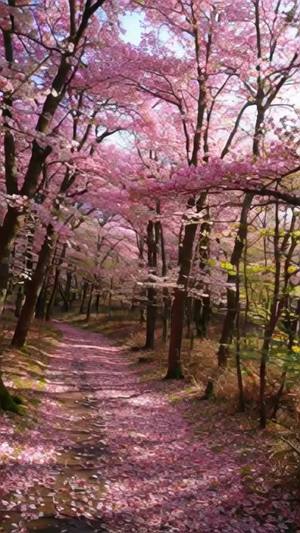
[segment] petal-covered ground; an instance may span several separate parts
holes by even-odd
[[[270,466],[264,451],[263,436],[255,443],[258,435],[239,427],[237,417],[210,417],[204,401],[196,405],[198,415],[196,431],[189,418],[196,406],[189,403],[170,403],[168,393],[183,385],[166,382],[140,380],[141,370],[123,350],[111,345],[103,336],[60,324],[63,338],[54,354],[50,355],[43,390],[39,391],[41,402],[30,425],[22,432],[16,430],[11,416],[1,416],[0,431],[1,486],[0,493],[0,531],[23,532],[40,531],[134,533],[176,532],[180,533],[243,532],[300,532],[299,500],[296,492],[268,486],[264,475]]]

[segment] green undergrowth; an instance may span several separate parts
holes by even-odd
[[[55,329],[52,324],[45,323],[40,321],[35,321],[32,327],[26,344],[20,349],[11,348],[10,344],[14,329],[16,320],[12,314],[8,312],[1,319],[0,325],[1,329],[0,342],[0,359],[2,383],[0,380],[0,408],[7,411],[22,415],[27,414],[34,409],[41,402],[40,395],[45,389],[45,371],[48,365],[49,355],[54,350],[57,343],[61,337],[61,333]]]

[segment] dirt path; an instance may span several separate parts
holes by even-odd
[[[139,369],[122,350],[113,346],[101,335],[80,330],[64,324],[58,324],[64,336],[56,352],[51,356],[44,389],[40,394],[43,399],[39,413],[39,428],[25,435],[23,444],[27,451],[17,460],[9,460],[0,471],[1,479],[7,492],[0,500],[0,531],[21,533],[34,531],[70,533],[75,532],[143,533],[174,532],[182,533],[241,532],[297,532],[300,521],[290,502],[290,496],[251,491],[245,482],[245,467],[241,462],[241,449],[237,448],[235,436],[229,433],[224,441],[221,429],[196,437],[179,407],[171,405],[165,396],[166,383],[142,383],[139,378]],[[2,443],[5,431],[0,436]]]

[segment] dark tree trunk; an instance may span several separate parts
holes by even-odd
[[[156,292],[154,288],[147,288],[147,299],[146,322],[146,334],[145,349],[154,349],[155,341],[155,336],[156,314]]]
[[[23,284],[18,287],[17,295],[15,305],[15,317],[19,318],[23,304],[25,299],[24,284]]]
[[[11,253],[13,245],[14,240],[17,232],[18,226],[18,219],[19,215],[17,210],[10,207],[8,209],[2,225],[0,228],[0,314],[2,314],[5,303],[6,298],[9,279],[9,274],[10,268],[9,266]]]
[[[194,319],[196,330],[197,335],[201,338],[206,338],[208,334],[208,327],[211,314],[210,297],[206,296],[201,299],[196,299],[194,302]]]
[[[0,374],[0,410],[10,411],[19,414],[20,412],[18,403],[16,402],[14,398],[9,392],[5,386],[2,379]]]
[[[229,274],[227,281],[228,285],[227,292],[227,308],[225,317],[223,323],[221,337],[219,342],[218,357],[218,366],[226,368],[229,350],[229,346],[232,340],[235,322],[237,307],[237,302],[235,288],[237,280],[236,274]],[[247,236],[247,225],[248,215],[254,195],[254,193],[247,193],[245,196],[240,217],[239,228],[235,241],[233,250],[230,261],[233,266],[233,269],[236,269],[241,260],[244,248],[244,244]]]
[[[108,315],[110,319],[112,315],[112,301],[113,283],[113,278],[111,278],[109,294],[108,295]]]
[[[144,349],[154,349],[155,339],[155,330],[157,310],[156,307],[156,289],[153,287],[149,287],[147,290],[147,299],[146,322],[146,339]],[[147,237],[148,259],[148,266],[150,274],[156,274],[157,264],[157,234],[155,224],[149,220],[147,228]]]
[[[92,284],[90,289],[90,293],[88,301],[86,316],[86,320],[89,321],[91,313],[92,302],[94,289],[94,285]]]
[[[182,228],[183,237],[182,241],[182,245],[179,249],[179,266],[180,268],[173,300],[171,315],[170,339],[168,359],[168,367],[166,379],[178,379],[183,377],[181,365],[181,350],[184,321],[184,313],[188,282],[191,266],[193,253],[193,249],[197,228],[197,220],[188,221],[184,220],[185,224]],[[198,157],[200,148],[204,115],[207,103],[206,94],[206,81],[201,72],[200,66],[198,64],[198,101],[196,125],[193,143],[191,159],[188,157],[190,166],[197,166]],[[197,212],[200,212],[203,208],[207,195],[206,193],[202,193],[197,201],[193,197],[188,201],[188,207],[196,206]],[[195,26],[193,33],[196,57],[199,57],[199,51],[198,28]]]
[[[192,297],[188,297],[187,296],[185,304],[186,310],[185,316],[186,314],[186,336],[189,340],[191,338],[192,330],[192,315],[193,303],[193,299]]]
[[[88,287],[88,282],[85,281],[83,285],[82,295],[81,299],[80,310],[80,314],[84,314],[85,312],[85,304],[87,295]]]
[[[56,268],[53,284],[49,299],[46,308],[45,317],[47,321],[51,320],[54,305],[58,289],[60,273],[60,269]]]
[[[55,302],[59,286],[59,281],[61,270],[61,266],[64,260],[66,254],[67,246],[68,245],[64,244],[61,253],[58,264],[55,270],[55,272],[52,289],[50,295],[48,303],[47,302],[46,312],[45,316],[46,320],[50,320],[52,315],[53,309]]]
[[[71,303],[71,293],[72,281],[73,275],[71,271],[68,271],[67,273],[66,284],[64,294],[63,310],[66,312],[68,312],[70,311]]]
[[[171,324],[170,339],[168,359],[168,367],[166,379],[178,379],[183,377],[181,365],[181,350],[184,320],[184,313],[187,289],[192,260],[194,243],[197,229],[197,224],[195,220],[191,223],[187,223],[184,228],[184,236],[180,247],[179,260],[180,269],[176,287],[175,289],[171,312]],[[204,193],[197,202],[197,210],[200,211],[206,198]]]
[[[245,410],[245,402],[244,389],[242,369],[241,358],[241,329],[240,310],[241,312],[240,305],[240,265],[239,262],[237,266],[236,289],[236,300],[237,304],[236,313],[236,366],[237,376],[239,395],[239,410],[244,413]]]
[[[275,205],[275,221],[274,244],[274,261],[275,267],[274,286],[271,305],[267,323],[265,327],[263,343],[261,354],[260,371],[260,427],[265,429],[267,422],[266,397],[267,375],[267,364],[273,336],[277,323],[286,303],[286,295],[288,291],[289,277],[289,269],[294,251],[297,245],[297,241],[293,235],[295,220],[295,214],[293,214],[291,221],[290,231],[286,233],[280,247],[280,216],[278,200]],[[284,284],[280,292],[281,278],[281,258],[285,256],[284,265]],[[291,242],[289,246],[289,236],[291,236]],[[283,386],[285,382],[284,377]]]
[[[12,345],[16,347],[22,347],[25,343],[30,326],[33,319],[37,301],[51,257],[53,245],[54,230],[50,223],[47,228],[47,232],[41,249],[36,267],[31,280],[27,288],[25,301],[17,324],[12,342]]]
[[[179,379],[183,377],[181,365],[181,348],[184,317],[185,292],[176,287],[171,312],[171,326],[169,350],[168,363],[168,369],[166,379]]]
[[[163,296],[163,323],[162,334],[162,338],[164,342],[167,342],[168,338],[168,327],[170,315],[170,306],[171,308],[170,298],[168,293],[168,289],[164,289]]]
[[[96,314],[99,314],[100,310],[100,296],[99,292],[96,296],[95,301],[95,306]]]
[[[184,227],[184,233],[181,245],[179,249],[179,264],[180,268],[177,282],[177,286],[175,290],[171,312],[171,324],[170,339],[168,359],[168,367],[166,379],[178,379],[183,377],[181,365],[181,350],[184,320],[184,311],[189,277],[192,261],[194,243],[197,230],[197,220],[193,220],[189,223],[187,222]],[[200,212],[206,199],[206,193],[203,192],[196,203],[197,212]],[[194,203],[193,198],[189,204],[190,208]]]
[[[200,286],[205,295],[202,296],[201,300],[195,301],[195,307],[194,307],[196,327],[197,334],[202,338],[207,337],[207,331],[211,313],[209,288],[208,284],[201,282]],[[200,228],[199,245],[198,243],[199,255],[199,268],[202,273],[208,272],[208,263],[210,252],[210,234],[211,230],[209,208],[207,208],[206,214]]]
[[[45,319],[46,314],[47,296],[47,285],[46,280],[45,280],[40,291],[39,292],[36,303],[35,308],[35,316],[36,318],[41,320]]]
[[[168,324],[170,316],[170,308],[171,304],[170,299],[168,288],[163,288],[163,301],[162,324],[162,339],[166,344],[168,337]],[[162,224],[159,220],[156,224],[160,242],[161,260],[162,265],[161,272],[163,278],[166,278],[168,269],[167,268],[167,263],[165,245],[164,232]],[[157,206],[157,214],[160,215],[161,213],[160,207],[160,203],[158,201]]]

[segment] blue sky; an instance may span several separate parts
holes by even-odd
[[[127,13],[121,17],[122,25],[126,32],[123,37],[124,41],[132,44],[138,46],[140,43],[142,33],[144,29],[143,25],[144,17],[142,13],[133,12],[135,13]],[[174,53],[178,58],[182,58],[185,54],[185,50],[178,42],[174,42],[170,41],[171,34],[167,31],[166,27],[161,27],[159,30],[159,37],[162,42],[168,42],[169,47]]]
[[[139,13],[127,13],[121,18],[123,26],[127,33],[123,37],[126,42],[129,42],[137,46],[140,42],[142,30],[141,25],[142,19],[142,15]]]

